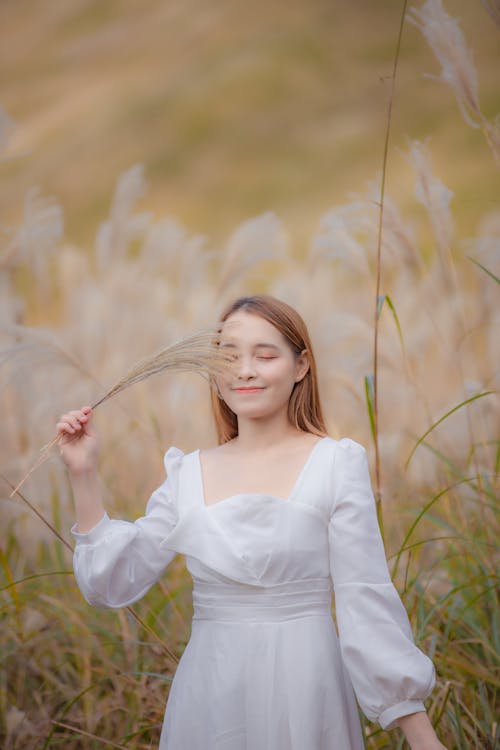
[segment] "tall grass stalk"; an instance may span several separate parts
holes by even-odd
[[[378,372],[378,344],[379,322],[383,301],[380,292],[381,282],[382,248],[385,189],[393,104],[395,92],[396,77],[400,53],[402,36],[406,14],[407,0],[403,2],[392,72],[390,79],[390,90],[388,99],[387,118],[383,153],[380,192],[376,258],[376,279],[373,352],[373,388],[367,388],[367,402],[370,415],[375,451],[375,497],[379,522],[383,534],[383,522],[381,498],[380,458],[379,447]]]

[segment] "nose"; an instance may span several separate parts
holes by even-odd
[[[238,379],[243,380],[247,380],[251,378],[255,377],[255,370],[253,362],[251,357],[240,356],[237,360],[234,365],[235,369],[235,373]]]

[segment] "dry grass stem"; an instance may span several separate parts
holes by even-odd
[[[19,492],[19,486],[13,489],[10,498],[16,493],[20,496],[23,501],[30,509],[50,530],[68,550],[73,551],[72,547],[69,543],[45,517],[37,509],[23,494]],[[0,472],[0,475],[9,487],[13,487],[12,483]],[[38,466],[39,462],[35,465]]]
[[[210,381],[210,376],[217,375],[229,368],[231,360],[222,354],[218,344],[220,336],[220,327],[216,327],[202,330],[162,349],[151,356],[144,358],[137,363],[90,408],[95,408],[132,385],[162,372],[194,372],[199,374]],[[61,439],[59,434],[41,448],[41,454],[11,493],[10,498],[15,494],[29,477],[46,459],[51,449]]]
[[[401,15],[391,78],[391,83],[388,103],[381,176],[379,208],[379,220],[377,232],[376,269],[376,283],[374,317],[373,360],[373,404],[368,406],[373,408],[373,436],[375,452],[375,496],[380,524],[382,528],[380,455],[379,448],[378,373],[378,340],[380,312],[379,308],[382,264],[382,241],[384,221],[384,207],[387,166],[393,107],[397,71],[400,53],[402,36],[408,0],[404,0]]]
[[[129,750],[126,746],[116,743],[108,739],[106,739],[92,733],[86,731],[78,727],[67,724],[66,723],[51,719],[51,723],[56,726],[62,727],[82,736],[95,740],[107,746],[107,747],[116,748],[119,750]]]
[[[218,339],[221,329],[209,329],[193,335],[163,349],[155,354],[140,361],[132,367],[126,375],[121,379],[101,398],[91,407],[94,408],[113,396],[134,384],[161,372],[168,371],[183,372],[187,371],[196,372],[206,378],[209,374],[216,375],[225,370],[230,360],[222,355],[218,346]]]

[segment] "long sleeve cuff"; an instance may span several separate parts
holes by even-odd
[[[405,700],[383,711],[380,715],[378,720],[382,728],[388,730],[392,729],[396,724],[396,720],[401,717],[413,713],[425,711],[425,707],[422,701],[412,700]]]
[[[104,514],[94,527],[87,532],[82,532],[76,531],[77,523],[72,526],[70,531],[77,543],[91,544],[101,540],[104,536],[111,520],[108,514],[105,511]]]

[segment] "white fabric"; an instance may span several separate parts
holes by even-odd
[[[168,478],[149,498],[145,516],[132,523],[108,518],[108,514],[86,535],[71,529],[75,538],[74,571],[87,602],[102,607],[123,607],[140,598],[163,573],[176,554],[184,554],[193,582],[193,618],[190,638],[179,663],[170,690],[160,744],[162,750],[361,750],[364,746],[355,695],[366,717],[389,729],[400,716],[421,711],[435,683],[434,663],[415,645],[407,613],[391,581],[377,519],[365,448],[349,438],[336,439],[327,436],[316,442],[288,500],[258,493],[240,493],[207,507],[204,503],[199,451],[186,454],[172,446],[163,457]],[[334,593],[338,634],[331,613],[332,589]]]

